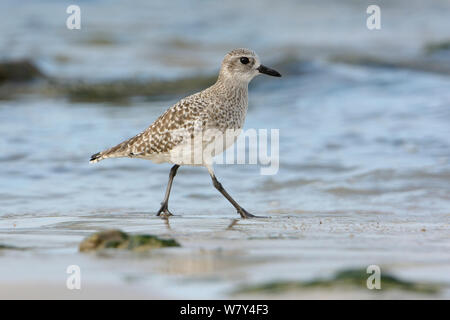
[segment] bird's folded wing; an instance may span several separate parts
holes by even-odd
[[[131,138],[103,152],[102,155],[109,157],[143,157],[170,152],[174,147],[178,145],[188,137],[191,137],[196,129],[202,126],[203,122],[202,106],[197,104],[189,97],[182,100],[170,108],[151,125],[146,130]]]

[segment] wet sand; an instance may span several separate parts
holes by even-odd
[[[232,218],[227,215],[184,215],[171,218],[168,226],[165,220],[153,217],[148,213],[109,213],[65,217],[51,216],[35,218],[27,216],[2,219],[0,226],[0,243],[7,243],[17,249],[1,250],[0,280],[2,284],[0,296],[8,298],[18,296],[33,298],[38,296],[49,297],[119,298],[123,294],[124,298],[238,298],[360,298],[367,299],[402,298],[448,298],[450,292],[445,285],[437,295],[395,290],[372,292],[365,288],[334,288],[297,290],[272,294],[263,293],[239,294],[235,292],[244,286],[272,281],[297,281],[331,276],[335,271],[352,268],[363,269],[372,264],[380,265],[381,270],[409,281],[440,284],[448,280],[450,262],[444,253],[448,251],[448,229],[437,221],[425,223],[413,218],[401,219],[392,214],[380,212],[305,212],[293,214],[270,213],[271,218],[254,220],[239,221],[229,228]],[[94,230],[119,228],[132,233],[147,233],[173,238],[180,242],[181,247],[158,249],[143,253],[108,250],[97,253],[78,253],[77,248],[80,241]],[[81,292],[66,289],[66,267],[75,264],[81,267]],[[32,247],[24,248],[32,242]]]

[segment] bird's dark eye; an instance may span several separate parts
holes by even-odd
[[[241,63],[244,64],[248,64],[249,63],[249,59],[246,57],[241,57],[240,60]]]

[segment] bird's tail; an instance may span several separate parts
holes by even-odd
[[[102,155],[102,152],[98,152],[98,153],[92,155],[89,162],[92,163],[96,163],[104,159],[105,157],[106,156]]]
[[[89,162],[92,163],[96,163],[104,159],[111,158],[118,158],[128,156],[123,152],[119,152],[115,149],[116,147],[109,149],[92,155]]]
[[[110,149],[103,151],[92,155],[89,161],[91,163],[96,163],[104,159],[111,158],[117,158],[126,156],[124,154],[115,152]]]
[[[92,163],[96,163],[104,159],[109,158],[117,158],[122,157],[129,156],[129,153],[127,153],[126,148],[129,142],[129,140],[127,140],[109,149],[97,153],[92,155],[89,162]]]

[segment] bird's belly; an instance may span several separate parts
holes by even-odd
[[[222,153],[234,144],[242,130],[240,129],[223,131],[215,129],[210,129],[194,134],[193,138],[188,139],[176,146],[166,154],[152,156],[150,160],[154,162],[166,162],[183,165],[199,166],[210,165],[214,157]]]

